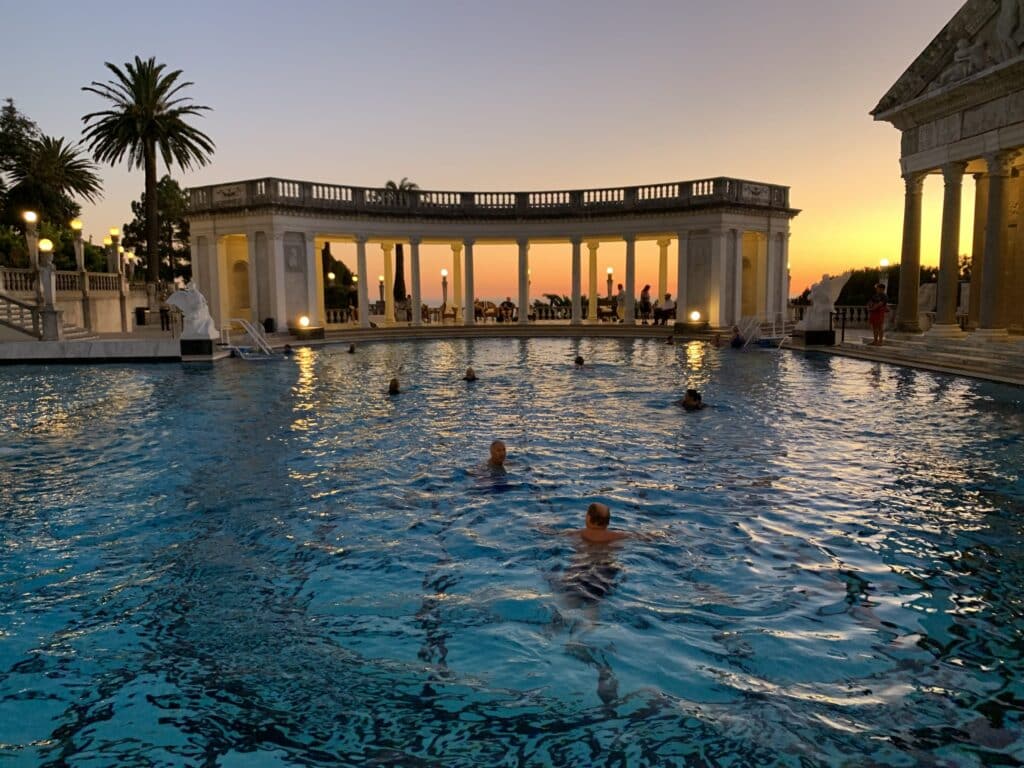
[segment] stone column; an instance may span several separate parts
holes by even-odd
[[[475,324],[475,308],[474,275],[473,250],[474,241],[471,237],[464,240],[465,252],[465,268],[464,272],[465,280],[465,308],[464,325],[471,326]]]
[[[597,255],[600,242],[591,240],[586,243],[589,253],[589,291],[588,314],[587,319],[589,323],[598,323],[597,305],[598,295],[597,266]]]
[[[711,248],[710,271],[708,290],[708,302],[706,310],[706,320],[712,327],[721,327],[725,325],[729,303],[726,295],[728,283],[727,279],[728,269],[728,230],[722,229],[710,229]]]
[[[743,275],[743,248],[744,230],[734,229],[733,271],[734,275],[732,305],[732,323],[738,325],[742,317]]]
[[[922,195],[925,173],[914,173],[904,176],[905,186],[905,205],[903,227],[898,305],[896,325],[897,330],[916,333],[920,331],[918,312],[918,296],[920,280],[920,252]]]
[[[518,318],[520,324],[527,324],[529,321],[528,317],[529,311],[529,263],[528,259],[529,243],[527,239],[517,239],[518,249],[519,311]]]
[[[969,329],[975,329],[978,325],[984,257],[986,220],[987,216],[988,182],[985,173],[977,173],[973,175],[975,183],[975,198],[971,263],[971,277],[968,298],[968,316],[967,325]]]
[[[367,238],[363,236],[356,236],[357,256],[357,271],[358,281],[357,286],[359,326],[365,328],[370,328],[368,292],[368,281],[366,251]]]
[[[410,250],[410,270],[412,305],[412,322],[413,326],[422,326],[422,309],[420,264],[419,251],[420,239],[415,237],[409,238]]]
[[[453,242],[451,246],[453,257],[452,282],[452,293],[453,291],[452,305],[455,312],[454,322],[458,323],[462,308],[462,299],[461,254],[463,246],[462,242]]]
[[[670,239],[666,238],[657,239],[657,244],[659,248],[658,277],[658,286],[657,301],[661,302],[668,291],[667,271],[668,248],[670,243]]]
[[[384,316],[384,325],[391,326],[395,324],[395,311],[393,293],[394,269],[392,254],[394,247],[394,243],[390,241],[382,241],[381,246],[383,259],[384,275],[384,301],[385,305]]]
[[[790,285],[789,276],[788,246],[791,233],[787,231],[779,235],[779,252],[780,256],[779,261],[781,315],[780,320],[784,323],[788,320],[789,314],[788,306]]]
[[[283,233],[270,231],[266,233],[269,260],[271,304],[270,311],[275,320],[275,325],[278,332],[287,330],[288,323],[287,308],[287,300],[285,282],[285,267],[284,238]],[[193,253],[193,270],[197,260]]]
[[[956,308],[958,299],[959,279],[959,266],[958,262],[960,226],[962,179],[967,164],[959,161],[943,165],[944,189],[940,247],[940,259],[937,292],[937,306],[935,323],[929,331],[929,336],[960,336],[961,332],[956,322]]]
[[[1012,153],[1004,151],[986,155],[988,186],[984,258],[979,311],[979,327],[975,334],[982,338],[1007,336],[1004,302],[1006,287],[1003,282],[1004,262],[1006,255],[1003,248],[1005,231],[1007,227],[1006,195],[1011,167]]]
[[[307,231],[304,235],[307,293],[307,311],[311,327],[323,326],[324,318],[321,309],[323,302],[323,293],[319,286],[320,277],[322,270],[320,257],[316,247],[315,234]]]
[[[687,322],[690,310],[688,296],[688,232],[682,231],[677,234],[677,252],[676,321],[680,323]]]
[[[582,321],[581,292],[581,241],[579,237],[573,237],[571,240],[572,249],[571,266],[571,294],[572,300],[571,321],[571,325],[579,325]]]
[[[625,268],[626,274],[625,280],[626,302],[624,320],[625,325],[635,325],[635,234],[629,233],[624,235],[626,246]]]
[[[257,324],[261,323],[261,318],[266,311],[265,307],[260,306],[258,267],[256,253],[256,235],[254,231],[247,231],[245,234],[247,247],[250,321]],[[321,302],[323,302],[323,292],[321,292]],[[324,316],[326,323],[326,312]]]

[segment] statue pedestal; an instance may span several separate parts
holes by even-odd
[[[796,338],[803,338],[805,346],[835,345],[835,339],[836,335],[834,330],[804,330],[800,331],[795,331],[792,335]]]
[[[214,340],[210,339],[188,339],[182,338],[180,341],[180,349],[182,356],[212,356],[214,353]]]

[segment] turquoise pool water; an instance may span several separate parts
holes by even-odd
[[[292,360],[270,363],[227,362],[214,366],[4,368],[0,455],[0,766],[606,765],[617,766],[1020,765],[1024,754],[1024,481],[1024,394],[1018,389],[851,360],[613,340],[458,340],[299,351]],[[655,536],[609,549],[585,548],[555,532],[582,525],[585,506],[596,499],[610,504],[615,526]],[[711,408],[688,414],[670,404],[687,385],[700,388]],[[505,475],[481,467],[495,436],[509,444]],[[383,394],[393,374],[406,390],[394,399]],[[460,380],[467,364],[481,377],[474,385]]]

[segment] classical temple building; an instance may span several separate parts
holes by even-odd
[[[938,340],[1000,341],[1024,332],[1024,164],[1024,0],[969,0],[883,97],[871,114],[878,120],[890,122],[902,132],[901,165],[906,187],[897,329],[912,332],[920,331],[918,297],[920,257],[922,187],[926,174],[943,174],[944,186],[935,323],[927,333]],[[967,336],[957,323],[961,192],[966,174],[976,184],[970,290],[966,310]]]
[[[626,242],[626,323],[634,323],[635,243],[645,238],[659,245],[659,296],[668,291],[679,298],[680,315],[695,312],[713,326],[729,325],[745,317],[782,320],[787,307],[789,222],[798,212],[790,207],[788,187],[728,178],[717,178],[631,187],[533,192],[396,191],[267,178],[190,189],[189,215],[194,278],[207,299],[218,326],[233,318],[260,321],[272,317],[278,327],[295,327],[303,315],[315,326],[328,324],[320,250],[325,242],[344,241],[356,243],[359,325],[370,326],[370,308],[366,254],[368,246],[383,249],[385,284],[392,283],[394,245],[401,242],[409,247],[411,305],[421,306],[420,244],[451,244],[453,287],[459,323],[474,324],[474,246],[486,242],[518,245],[518,273],[509,277],[508,295],[518,296],[518,307],[528,306],[529,243],[564,243],[571,263],[572,323],[597,322],[597,301],[590,301],[585,318],[581,295],[598,296],[597,254],[602,242]],[[669,253],[677,262],[677,285],[665,285]],[[395,322],[392,291],[387,289],[383,322]],[[519,312],[519,323],[529,323],[527,312]],[[413,325],[421,322],[420,312],[412,313]]]

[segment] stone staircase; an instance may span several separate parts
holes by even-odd
[[[41,331],[35,312],[35,305],[20,301],[4,294],[0,293],[0,324],[34,339],[40,339]],[[96,334],[82,327],[64,322],[62,331],[64,340],[69,341],[92,339],[99,338]]]
[[[886,336],[885,345],[878,347],[870,345],[871,338],[866,337],[858,341],[847,341],[837,346],[833,351],[844,355],[965,375],[1024,385],[1024,338],[1015,335],[996,340],[977,339],[972,333],[959,338],[944,338],[921,334],[891,333]]]

